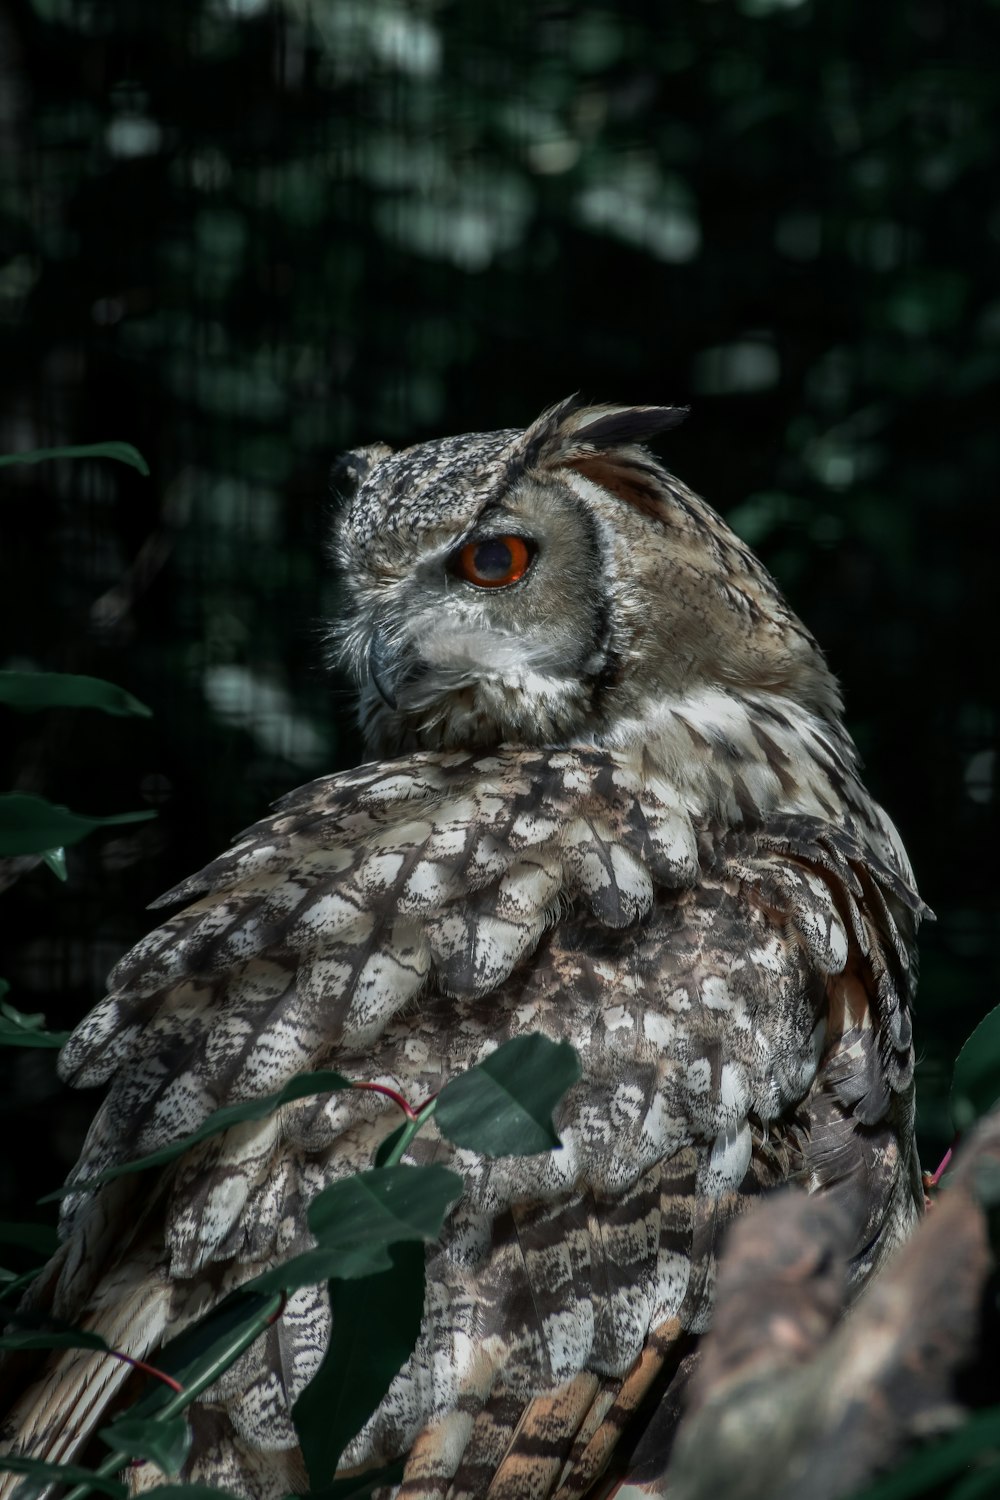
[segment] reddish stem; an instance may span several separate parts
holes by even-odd
[[[933,1174],[925,1175],[925,1182],[928,1187],[932,1188],[936,1188],[951,1162],[954,1148],[950,1146]]]
[[[154,1366],[116,1350],[109,1350],[108,1353],[113,1357],[148,1375],[155,1377],[171,1388],[177,1394],[183,1393],[184,1389],[183,1385],[167,1374]]]
[[[354,1082],[351,1087],[358,1090],[364,1090],[376,1092],[392,1100],[404,1113],[409,1120],[416,1120],[417,1114],[402,1095],[389,1087],[373,1082]]]
[[[177,1394],[182,1394],[185,1388],[181,1383],[155,1366],[116,1350],[108,1350],[109,1355],[127,1364],[136,1370],[160,1380]],[[269,1327],[280,1319],[286,1309],[288,1298],[288,1294],[282,1291],[280,1304],[268,1321]],[[132,1467],[141,1464],[146,1460],[132,1460]]]

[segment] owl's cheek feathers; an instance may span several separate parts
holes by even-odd
[[[385,693],[372,686],[362,694],[361,722],[369,752],[374,755],[395,754],[414,748],[484,747],[502,744],[543,745],[587,737],[587,726],[592,715],[589,689],[578,676],[565,674],[547,651],[526,649],[505,639],[472,633],[450,636],[442,631],[431,641],[427,659],[411,670],[389,704]]]

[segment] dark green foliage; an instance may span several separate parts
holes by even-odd
[[[435,1121],[442,1134],[459,1146],[494,1156],[531,1154],[560,1147],[560,1141],[552,1122],[552,1110],[580,1075],[579,1059],[569,1042],[556,1043],[540,1035],[516,1037],[493,1052],[484,1061],[447,1084],[436,1100]]]
[[[413,1350],[418,1336],[424,1307],[424,1249],[419,1242],[397,1242],[389,1248],[390,1268],[362,1279],[330,1281],[330,1293],[333,1328],[331,1344],[316,1376],[295,1404],[293,1412],[313,1492],[324,1490],[333,1480],[336,1465],[348,1441],[355,1436],[386,1393],[391,1382]]]
[[[58,1240],[55,1230],[47,1224],[0,1222],[0,1244],[15,1245],[27,1247],[42,1255],[48,1255],[56,1251]]]
[[[137,715],[150,718],[151,710],[117,685],[92,677],[67,673],[52,673],[0,671],[0,703],[24,712],[31,712],[52,707],[92,707],[117,716]]]
[[[176,1475],[183,1464],[191,1445],[191,1432],[186,1418],[180,1415],[171,1418],[147,1419],[126,1416],[117,1419],[111,1426],[100,1431],[99,1436],[116,1456],[153,1461],[165,1474]]]
[[[389,1247],[402,1241],[431,1241],[438,1236],[448,1211],[462,1192],[462,1178],[441,1166],[414,1167],[398,1165],[378,1168],[349,1177],[320,1192],[310,1203],[307,1216],[310,1230],[318,1242],[317,1248],[290,1259],[246,1284],[255,1291],[290,1290],[333,1278],[363,1278],[391,1267]]]
[[[953,1074],[951,1094],[951,1113],[956,1131],[965,1131],[1000,1099],[1000,1006],[990,1011],[971,1034],[959,1053]]]
[[[893,1472],[856,1495],[852,1500],[906,1500],[932,1492],[941,1493],[938,1488],[944,1481],[957,1480],[946,1492],[949,1500],[983,1500],[1000,1492],[1000,1409],[990,1409],[970,1418],[954,1433],[920,1449]]]
[[[231,1493],[208,1485],[193,1483],[163,1484],[156,1487],[158,1500],[231,1500]]]
[[[45,1030],[45,1017],[41,1013],[25,1014],[0,998],[0,1046],[16,1046],[38,1048],[60,1048],[69,1036],[68,1032],[55,1033]],[[10,987],[0,979],[0,996]]]
[[[91,1488],[108,1489],[111,1475],[128,1459],[152,1460],[168,1475],[179,1471],[191,1441],[183,1411],[282,1313],[285,1296],[297,1287],[328,1279],[334,1323],[333,1339],[319,1373],[294,1406],[294,1416],[314,1492],[327,1492],[343,1449],[381,1399],[416,1343],[424,1306],[424,1244],[438,1237],[447,1214],[462,1192],[462,1178],[443,1167],[390,1164],[348,1177],[319,1193],[309,1205],[308,1222],[317,1246],[252,1280],[158,1353],[156,1369],[170,1380],[154,1385],[100,1435],[112,1452],[93,1474],[79,1466],[27,1464],[17,1470],[38,1481],[59,1478],[78,1486],[77,1500]],[[524,1037],[506,1045],[469,1075],[470,1085],[457,1093],[453,1117],[459,1131],[481,1132],[492,1150],[535,1144],[537,1131],[552,1136],[551,1113],[580,1071],[572,1047]],[[302,1075],[276,1096],[217,1112],[202,1130],[156,1158],[164,1161],[216,1130],[248,1118],[260,1118],[293,1099],[347,1085],[337,1074]],[[0,1349],[88,1348],[115,1357],[100,1337],[53,1323],[41,1328],[31,1313],[13,1315],[26,1325],[0,1337]],[[11,1226],[10,1238],[42,1249],[42,1239],[28,1226]],[[433,1115],[434,1101],[406,1123],[407,1140]],[[365,1493],[365,1488],[342,1490],[338,1482],[328,1493]]]
[[[350,1082],[332,1070],[322,1070],[317,1072],[298,1075],[279,1091],[261,1098],[223,1107],[212,1113],[198,1129],[167,1146],[146,1155],[108,1169],[92,1178],[49,1194],[42,1202],[52,1201],[87,1188],[94,1188],[117,1177],[167,1163],[181,1155],[196,1144],[245,1121],[264,1119],[285,1103],[350,1087]]]
[[[146,461],[134,446],[125,442],[104,442],[87,445],[65,446],[0,455],[0,467],[21,464],[33,464],[48,460],[71,458],[111,458],[134,468],[148,478],[150,471]]]
[[[38,853],[56,847],[72,844],[99,828],[145,821],[157,816],[153,811],[145,811],[115,814],[101,817],[84,816],[34,795],[11,793],[0,796],[0,857]]]
[[[63,1329],[56,1331],[46,1331],[28,1327],[9,1329],[0,1336],[0,1349],[12,1350],[77,1348],[94,1350],[106,1353],[110,1352],[106,1341],[98,1335],[81,1329]]]
[[[37,1483],[19,1486],[15,1493],[17,1500],[28,1500],[29,1496],[40,1493],[42,1486],[53,1482],[76,1483],[86,1486],[86,1490],[95,1490],[113,1497],[113,1500],[126,1500],[128,1492],[124,1484],[106,1475],[100,1475],[81,1466],[51,1463],[7,1454],[0,1456],[0,1467],[25,1476]]]

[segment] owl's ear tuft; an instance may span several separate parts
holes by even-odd
[[[383,443],[377,443],[343,453],[333,464],[330,473],[330,488],[336,498],[344,502],[351,500],[364,480],[378,463],[393,452],[392,448]]]
[[[555,466],[595,454],[644,442],[658,433],[673,428],[683,421],[689,411],[687,407],[586,405],[575,395],[544,412],[525,432],[520,445],[525,466]]]
[[[687,407],[582,405],[575,396],[544,413],[524,434],[522,452],[525,467],[570,468],[649,518],[663,521],[667,514],[669,478],[663,469],[637,445],[654,435],[677,426],[687,416]]]
[[[684,421],[690,409],[686,407],[639,406],[635,407],[609,407],[585,409],[579,413],[579,421],[573,436],[575,442],[601,449],[646,441],[661,432],[672,429]]]

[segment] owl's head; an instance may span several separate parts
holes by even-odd
[[[713,510],[674,479],[640,443],[683,419],[683,408],[584,406],[572,398],[546,411],[529,428],[446,438],[395,452],[381,445],[355,451],[342,460],[334,483],[348,493],[336,530],[336,550],[349,605],[338,634],[341,655],[361,684],[361,720],[370,752],[383,755],[409,748],[621,739],[625,726],[646,724],[665,705],[717,687],[734,694],[775,692],[823,718],[837,717],[840,705],[836,685],[810,635],[788,608],[767,571]]]

